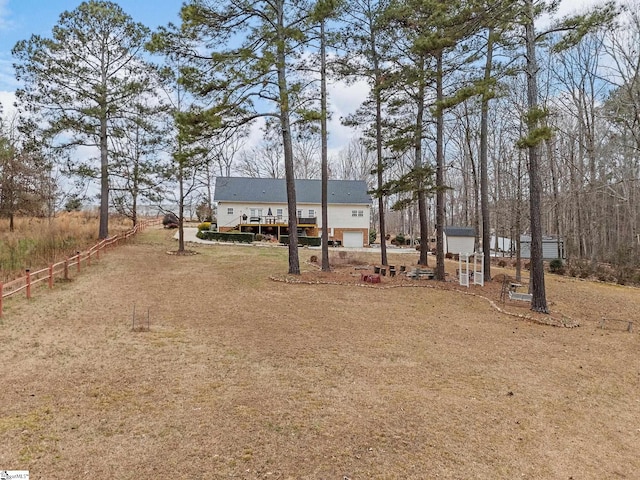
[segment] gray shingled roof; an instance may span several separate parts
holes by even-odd
[[[443,232],[449,237],[475,237],[475,229],[472,227],[462,227],[450,226],[448,227],[444,227]]]
[[[285,179],[231,177],[216,177],[214,200],[220,202],[230,201],[239,202],[278,203],[287,203]],[[367,186],[364,181],[342,180],[328,180],[328,204],[371,204],[371,198],[367,192]],[[296,198],[297,203],[321,203],[321,180],[295,180]]]

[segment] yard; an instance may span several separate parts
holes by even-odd
[[[176,246],[170,232],[151,228],[130,244],[113,250],[71,282],[58,284],[51,292],[39,290],[32,300],[8,299],[0,326],[2,353],[0,403],[0,469],[29,470],[34,479],[146,479],[157,478],[332,479],[395,478],[412,479],[573,479],[636,478],[639,471],[640,418],[639,291],[631,288],[546,276],[553,318],[577,328],[554,327],[513,315],[528,315],[526,307],[497,300],[498,282],[459,293],[450,281],[444,289],[432,281],[385,280],[379,285],[359,286],[353,264],[324,275],[305,262],[315,251],[300,249],[304,283],[286,282],[287,249],[240,246],[189,246],[198,253],[190,256],[166,255]],[[637,321],[631,334],[626,322],[610,321],[599,327],[603,317]],[[360,265],[378,260],[361,254]],[[409,261],[391,256],[398,265]],[[136,328],[131,327],[135,305]]]

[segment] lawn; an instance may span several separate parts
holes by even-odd
[[[176,248],[171,232],[150,228],[130,244],[112,250],[70,282],[58,284],[52,291],[40,289],[29,302],[20,298],[7,299],[0,329],[2,352],[0,403],[0,469],[29,470],[33,478],[54,479],[195,479],[242,478],[259,479],[571,479],[635,478],[640,469],[637,447],[640,443],[640,371],[638,321],[633,332],[626,331],[626,322],[608,322],[600,329],[600,317],[638,320],[640,297],[638,289],[546,276],[553,318],[570,318],[577,328],[553,327],[499,312],[526,313],[522,305],[495,303],[496,284],[469,289],[475,296],[437,287],[434,281],[413,282],[414,288],[389,288],[391,281],[367,288],[344,280],[333,284],[280,282],[287,274],[287,249],[243,246],[189,246],[198,253],[187,257],[166,254]],[[316,269],[306,263],[313,251],[300,249],[306,279],[313,278]],[[136,308],[136,328],[131,327]]]

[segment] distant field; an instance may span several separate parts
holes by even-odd
[[[187,257],[166,254],[177,247],[171,230],[148,229],[132,243],[110,251],[79,276],[48,291],[41,288],[30,302],[18,297],[7,300],[0,326],[2,352],[0,402],[0,468],[30,470],[32,478],[57,479],[243,478],[248,479],[583,479],[636,478],[640,468],[637,447],[640,443],[640,361],[638,356],[640,297],[638,289],[547,276],[548,296],[554,318],[570,318],[581,324],[576,328],[549,327],[503,314],[482,298],[433,287],[431,280],[415,288],[368,288],[356,285],[290,284],[269,279],[287,275],[287,249],[238,246],[188,246],[198,253]],[[496,284],[469,290],[489,298],[496,292]],[[303,269],[312,273],[308,249],[300,249]],[[527,313],[523,306],[507,305],[503,308]],[[635,320],[635,331],[628,333],[626,320]],[[599,328],[603,316],[616,319]],[[375,264],[377,256],[358,260]]]

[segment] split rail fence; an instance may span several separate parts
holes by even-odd
[[[118,235],[105,239],[83,252],[78,251],[75,255],[36,271],[26,270],[25,275],[9,282],[4,283],[0,282],[0,318],[3,314],[3,299],[24,291],[28,300],[32,297],[33,288],[39,284],[47,283],[49,289],[53,288],[56,277],[67,280],[75,273],[79,274],[83,267],[89,267],[92,261],[97,261],[109,249],[115,247],[149,226],[156,225],[162,223],[162,218],[141,221],[131,229]]]

